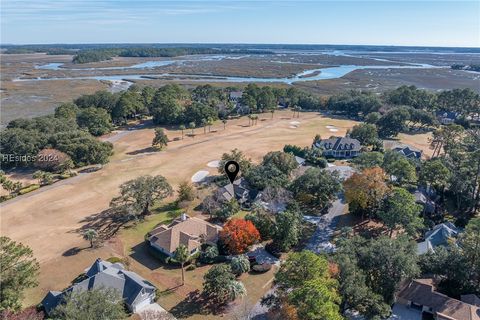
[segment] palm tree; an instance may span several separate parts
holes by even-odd
[[[301,117],[300,116],[300,112],[302,109],[302,108],[298,106],[296,107],[297,111],[297,118]]]
[[[13,192],[16,192],[14,193],[21,191],[19,190],[23,188],[23,184],[20,182],[15,182],[13,185]]]
[[[194,130],[196,126],[196,123],[194,122],[190,122],[189,125],[189,127],[192,131],[191,130],[192,136],[194,136]]]
[[[230,263],[231,268],[233,273],[238,276],[239,276],[243,273],[248,272],[250,269],[250,263],[246,255],[240,255],[236,257],[233,257]]]
[[[185,283],[184,274],[184,264],[190,260],[190,255],[188,249],[185,245],[181,244],[177,248],[174,252],[172,257],[174,261],[181,264],[182,274],[182,287]]]
[[[252,116],[251,114],[252,124],[252,125],[256,125],[256,123],[257,125],[258,115],[254,114]]]
[[[207,124],[209,128],[209,132],[211,132],[211,127],[213,124],[213,120],[210,116],[207,120],[206,124]]]
[[[97,231],[93,229],[88,229],[84,232],[83,237],[84,239],[90,242],[90,248],[93,248],[94,241],[97,239],[98,235]]]
[[[233,280],[228,285],[229,292],[230,298],[233,301],[239,297],[242,297],[246,295],[246,289],[242,282]]]
[[[10,193],[14,190],[14,183],[10,180],[6,180],[6,178],[4,182],[3,180],[2,186],[4,189]]]
[[[182,134],[182,141],[184,137],[184,130],[186,129],[185,126],[186,125],[180,125],[179,128],[181,130]]]
[[[227,120],[225,119],[223,119],[222,122],[224,126],[224,131],[226,128]]]

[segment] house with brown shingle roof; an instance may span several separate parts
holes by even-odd
[[[151,246],[157,250],[169,256],[172,256],[174,251],[182,244],[186,246],[191,254],[195,254],[199,249],[202,243],[215,244],[218,239],[218,234],[221,229],[221,227],[211,224],[201,219],[194,217],[190,217],[183,213],[180,218],[176,219],[168,225],[160,225],[153,229],[148,235],[148,240]]]
[[[457,300],[435,291],[432,279],[416,279],[407,284],[397,295],[397,303],[402,304],[414,309],[427,313],[432,314],[436,320],[480,320],[480,309],[477,305],[471,304],[465,301]],[[473,299],[468,294],[468,300]]]

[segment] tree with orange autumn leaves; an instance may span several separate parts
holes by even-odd
[[[230,253],[235,255],[245,253],[249,247],[260,240],[260,234],[251,221],[249,221],[242,219],[231,219],[224,225],[223,229],[220,233],[220,239],[226,247]]]
[[[373,217],[381,207],[382,201],[389,191],[389,187],[386,183],[386,176],[384,170],[378,167],[364,169],[361,173],[355,173],[343,183],[344,187],[345,197],[349,205],[350,211],[361,214],[363,221],[366,215],[369,218]]]

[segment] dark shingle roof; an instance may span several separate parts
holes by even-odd
[[[87,290],[102,288],[109,288],[118,291],[127,305],[131,305],[136,299],[139,293],[144,289],[151,291],[156,290],[152,284],[135,273],[125,270],[123,266],[119,263],[112,264],[110,262],[97,259],[90,268],[86,269],[86,274],[88,278],[71,286],[63,292],[50,291],[42,302],[47,314],[57,306],[62,300],[65,294],[71,292],[79,292]]]
[[[425,234],[425,241],[418,243],[417,248],[417,253],[422,254],[426,253],[429,251],[434,251],[434,248],[440,246],[447,246],[449,239],[457,237],[457,236],[460,231],[455,225],[450,222],[446,222],[436,226]]]
[[[437,117],[440,117],[449,119],[454,120],[458,118],[459,114],[458,112],[448,111],[437,111],[436,113]]]
[[[360,151],[361,147],[361,146],[360,142],[356,139],[351,138],[347,137],[331,137],[328,139],[324,139],[314,145],[325,150],[347,150]]]
[[[406,146],[402,147],[397,147],[393,149],[393,150],[402,154],[406,157],[409,158],[413,158],[420,159],[422,155],[422,151],[418,149],[410,147],[411,146]]]

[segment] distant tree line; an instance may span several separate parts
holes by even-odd
[[[155,124],[162,125],[179,125],[186,128],[205,127],[210,125],[219,118],[224,119],[231,115],[244,113],[244,111],[238,110],[233,102],[229,101],[229,92],[239,89],[233,87],[217,88],[210,85],[199,86],[191,90],[175,84],[171,84],[159,88],[131,86],[128,90],[117,93],[111,93],[107,91],[99,91],[93,94],[82,95],[70,103],[63,103],[55,109],[54,115],[37,117],[32,119],[17,119],[10,122],[0,134],[0,141],[2,145],[1,158],[2,167],[6,168],[32,165],[35,161],[35,157],[43,148],[56,149],[68,155],[76,166],[107,163],[112,151],[112,145],[107,142],[102,142],[94,138],[108,133],[117,125],[125,124],[128,120],[151,115]],[[305,92],[293,88],[288,90],[265,87],[261,88],[255,85],[248,85],[241,100],[249,101],[251,112],[274,111],[280,102],[290,105],[298,102],[308,110],[308,105],[302,104],[301,100],[309,101],[316,99]]]
[[[328,100],[292,87],[286,89],[250,84],[244,88],[239,105],[230,100],[230,92],[240,90],[235,87],[220,88],[209,85],[202,85],[189,90],[177,84],[170,84],[159,88],[132,86],[127,90],[116,93],[103,91],[81,96],[70,103],[65,103],[57,107],[53,116],[38,117],[30,120],[18,119],[10,122],[5,130],[0,133],[0,141],[2,145],[2,155],[29,156],[30,160],[23,159],[2,161],[6,168],[21,165],[27,165],[35,161],[31,158],[44,148],[53,148],[65,153],[72,158],[75,166],[107,162],[112,149],[110,144],[98,141],[94,137],[108,133],[117,125],[126,124],[128,120],[152,115],[154,123],[158,125],[176,125],[184,129],[207,128],[217,119],[226,119],[231,116],[264,112],[271,112],[272,116],[279,105],[291,108],[297,112],[301,110],[327,110],[354,118],[363,120],[369,124],[352,129],[351,135],[361,140],[365,144],[379,147],[377,137],[393,137],[401,132],[413,130],[425,130],[437,125],[437,120],[433,113],[437,110],[453,111],[460,114],[460,124],[467,128],[472,120],[480,115],[480,95],[469,89],[457,89],[432,93],[412,87],[403,86],[379,96],[369,92],[351,91],[331,96]],[[310,162],[323,161],[307,149],[300,152],[308,157]],[[251,119],[254,123],[257,118],[252,115]]]
[[[451,67],[451,69],[458,70],[462,70],[471,71],[480,72],[480,64],[472,64],[468,65],[460,64],[453,64]]]
[[[20,47],[14,46],[16,47],[11,47],[7,49],[2,53],[7,54],[18,54],[41,53],[45,53],[48,55],[70,55],[75,54],[75,50],[57,47],[41,46],[27,46],[29,47],[19,46]]]
[[[128,48],[100,48],[81,50],[77,52],[72,61],[80,64],[82,63],[97,62],[111,59],[116,56],[125,57],[173,57],[187,55],[210,54],[272,54],[273,52],[265,50],[228,49],[221,49],[197,47],[176,48],[172,47],[166,48],[142,47],[134,48],[133,46]]]
[[[460,89],[446,90],[435,93],[420,89],[413,86],[402,86],[396,89],[391,90],[379,95],[366,91],[350,91],[330,96],[324,107],[328,111],[347,116],[354,119],[362,120],[368,123],[376,125],[379,136],[386,138],[396,136],[398,133],[415,130],[419,131],[439,125],[435,114],[438,111],[446,111],[458,113],[456,122],[467,128],[471,125],[472,121],[480,116],[480,95],[470,89]]]

